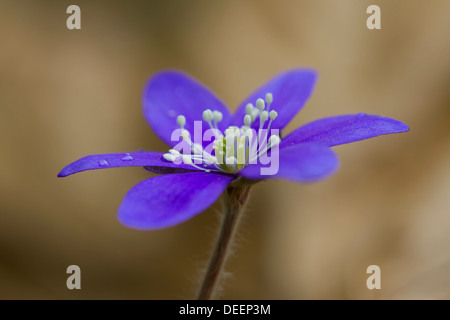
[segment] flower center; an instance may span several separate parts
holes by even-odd
[[[216,171],[234,174],[249,164],[255,164],[260,157],[264,155],[273,147],[280,143],[280,138],[276,129],[276,134],[270,135],[270,128],[273,121],[278,115],[275,110],[270,111],[273,98],[272,93],[267,93],[264,100],[260,98],[256,100],[256,107],[251,103],[246,105],[246,114],[243,119],[244,126],[239,127],[235,126],[231,126],[226,129],[223,135],[216,125],[222,120],[223,116],[221,112],[207,109],[202,114],[204,120],[209,126],[212,134],[215,138],[211,145],[205,148],[201,144],[192,142],[189,131],[184,128],[187,119],[182,115],[177,116],[177,123],[181,129],[181,136],[184,142],[189,146],[189,150],[184,150],[170,149],[168,153],[164,154],[164,159],[178,164],[183,163],[191,165],[196,168],[207,172]],[[251,127],[259,118],[259,123],[258,132]]]

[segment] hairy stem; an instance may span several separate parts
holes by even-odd
[[[239,184],[230,185],[226,190],[223,197],[224,203],[224,211],[221,225],[217,241],[214,249],[205,275],[199,292],[197,298],[199,300],[206,300],[213,299],[218,288],[224,271],[224,267],[232,247],[232,243],[238,227],[248,196],[251,185],[244,182]]]

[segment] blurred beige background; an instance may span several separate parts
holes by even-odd
[[[175,1],[47,1],[1,0],[0,7],[0,299],[191,299],[197,290],[199,270],[207,261],[214,237],[220,203],[184,224],[159,231],[140,232],[120,226],[115,214],[124,195],[134,184],[152,175],[137,167],[86,172],[63,179],[55,177],[66,164],[88,154],[145,150],[167,151],[167,147],[151,132],[141,113],[141,92],[146,79],[161,69],[174,68],[186,71],[210,87],[234,110],[242,98],[277,72],[304,65],[319,70],[320,78],[312,98],[285,131],[324,116],[362,112],[384,115],[404,121],[412,128],[408,134],[393,135],[335,148],[341,159],[341,169],[331,179],[315,184],[301,185],[280,180],[256,184],[242,229],[238,249],[227,267],[230,273],[222,299],[450,299],[450,91],[450,1],[283,0]],[[81,6],[82,30],[70,32],[66,27],[66,9],[71,3]],[[82,267],[82,290],[71,291],[66,288],[66,267],[72,264]],[[373,3],[381,7],[382,30],[369,31],[366,27],[366,8]],[[366,289],[366,268],[373,263],[381,267],[381,291]]]

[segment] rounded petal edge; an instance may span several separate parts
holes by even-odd
[[[334,146],[363,140],[383,135],[406,132],[409,131],[409,127],[404,123],[398,120],[386,117],[375,115],[361,114],[355,114],[335,116],[325,118],[314,121],[304,125],[298,128],[286,136],[282,141],[280,148],[284,148],[303,143],[319,143],[330,147]]]
[[[140,182],[129,191],[124,198],[119,208],[118,214],[118,218],[121,223],[128,227],[141,230],[150,230],[166,228],[179,224],[191,218],[205,210],[215,202],[233,179],[233,176],[211,173],[195,172],[193,173],[185,173],[157,176]]]
[[[318,72],[310,68],[296,68],[279,73],[252,93],[248,98],[244,100],[233,115],[232,124],[240,126],[246,113],[246,105],[250,103],[254,104],[258,98],[264,99],[267,93],[271,93],[273,100],[271,104],[270,110],[274,110],[279,114],[272,124],[272,128],[282,130],[296,115],[303,107],[313,92],[318,76]],[[255,130],[259,128],[259,124],[257,120],[252,126]]]
[[[218,128],[223,131],[228,125],[231,115],[227,107],[211,90],[194,78],[178,70],[165,70],[157,73],[148,80],[144,88],[142,99],[144,117],[158,137],[169,145],[174,146],[179,141],[172,141],[171,137],[175,130],[179,129],[177,122],[177,117],[181,115],[185,116],[185,123],[184,128],[194,134],[194,122],[199,120],[202,124],[202,138],[204,132],[209,128],[208,124],[202,120],[202,113],[207,108],[218,111],[222,113],[222,121],[218,123]]]

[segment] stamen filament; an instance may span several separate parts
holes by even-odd
[[[228,127],[223,135],[218,128],[218,123],[223,120],[223,115],[220,111],[208,109],[204,110],[202,114],[203,119],[213,131],[215,138],[213,142],[213,153],[207,152],[200,143],[193,143],[190,137],[189,131],[185,130],[186,118],[182,115],[177,116],[177,123],[182,130],[181,134],[182,138],[189,146],[189,154],[180,153],[180,151],[171,148],[164,158],[168,161],[175,161],[181,158],[183,163],[191,165],[196,168],[207,172],[212,171],[230,173],[235,174],[247,165],[258,159],[267,152],[272,147],[280,142],[280,138],[275,135],[269,136],[270,129],[273,121],[278,115],[275,109],[269,112],[273,99],[272,93],[267,93],[264,100],[260,98],[256,100],[256,108],[252,103],[248,103],[245,108],[245,114],[242,127],[233,126]],[[258,131],[255,136],[252,126],[259,116],[259,126]],[[264,128],[268,120],[267,129]],[[211,164],[215,168],[211,170]],[[202,164],[202,167],[196,164]]]

